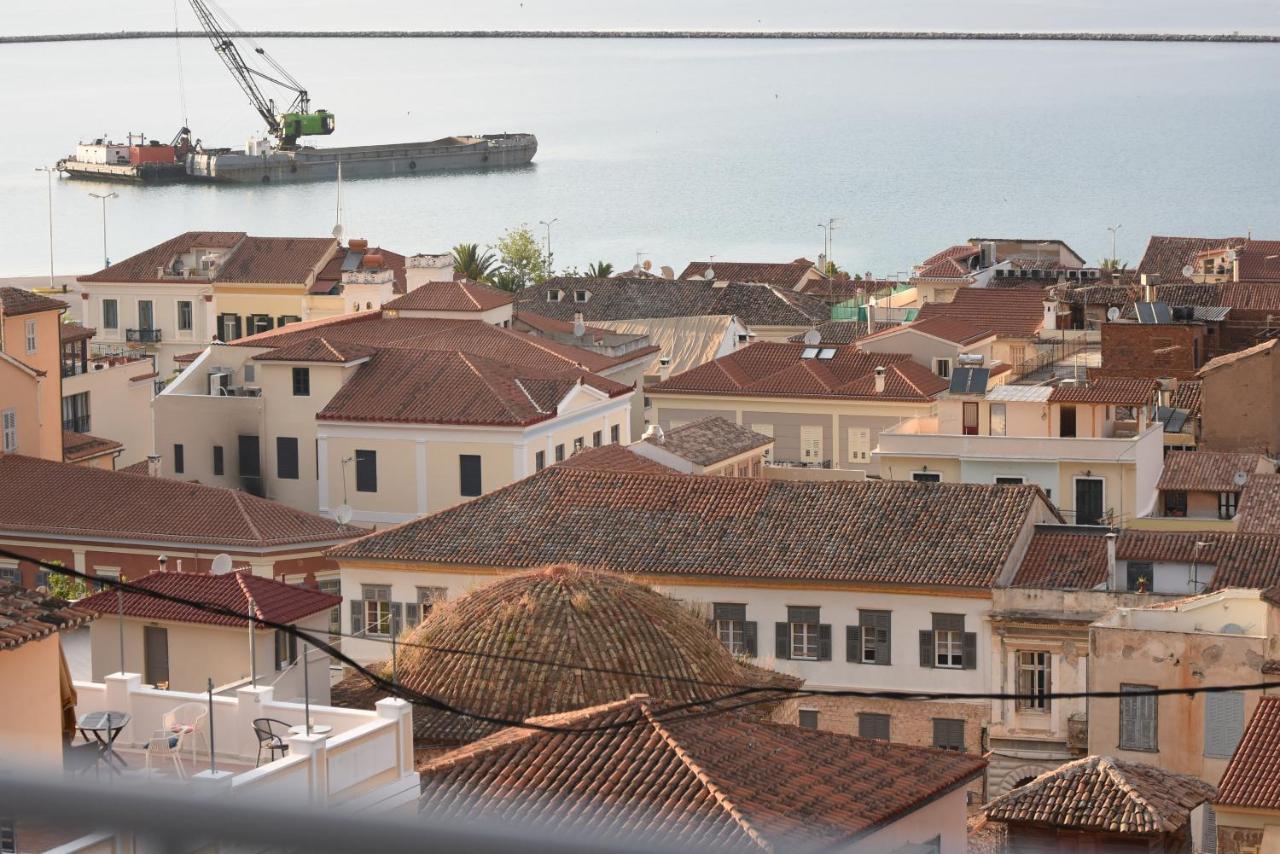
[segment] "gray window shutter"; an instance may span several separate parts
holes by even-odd
[[[1136,746],[1136,707],[1137,699],[1121,697],[1119,701],[1120,715],[1120,724],[1119,743],[1121,747],[1131,747]]]
[[[1202,849],[1207,854],[1217,854],[1217,837],[1216,814],[1210,805],[1203,804]]]
[[[391,634],[398,637],[403,629],[403,603],[399,602],[391,602]]]
[[[856,663],[861,662],[861,626],[851,625],[846,627],[846,655],[847,661]]]
[[[933,630],[920,630],[919,636],[920,666],[931,668],[935,667],[934,646]]]
[[[743,641],[746,653],[750,657],[757,657],[757,623],[754,621],[745,621],[743,624]]]
[[[363,600],[353,600],[349,602],[350,608],[351,634],[358,635],[363,631]]]
[[[976,633],[964,633],[963,638],[963,669],[976,669],[977,661],[977,637]]]
[[[405,603],[405,614],[406,624],[410,627],[416,627],[421,621],[421,609],[419,603]]]
[[[1204,756],[1228,758],[1233,755],[1243,732],[1244,724],[1244,695],[1239,692],[1226,692],[1222,693],[1206,693],[1204,700]]]
[[[778,622],[776,625],[776,657],[780,660],[789,660],[790,656],[790,624],[787,622]]]
[[[832,628],[830,624],[819,624],[819,649],[818,660],[829,661],[832,659]]]

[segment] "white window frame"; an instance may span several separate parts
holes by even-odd
[[[746,654],[744,626],[742,621],[731,619],[716,619],[715,623],[716,633],[721,642],[731,654],[738,656]]]
[[[38,338],[37,334],[38,326],[36,319],[29,319],[25,321],[25,335],[26,353],[29,355],[36,354],[38,347]]]
[[[935,629],[933,633],[934,647],[934,664],[936,668],[945,669],[963,669],[964,663],[964,631],[941,629]]]
[[[195,318],[194,301],[190,299],[179,299],[175,301],[175,332],[180,334],[183,333],[194,334],[195,322]],[[181,325],[182,312],[181,307],[184,303],[190,307],[190,326],[184,330]]]
[[[789,622],[790,660],[817,661],[819,654],[819,624],[800,622]]]
[[[1051,693],[1053,656],[1048,650],[1020,649],[1014,652],[1015,683],[1019,697],[1016,701],[1016,708],[1021,712],[1047,713],[1051,711],[1051,702],[1048,695]]]
[[[101,325],[104,330],[108,330],[115,331],[119,329],[119,299],[114,298],[103,298],[101,302],[101,316],[102,320]],[[114,308],[114,324],[107,325],[107,318],[106,307],[107,303],[111,303]]]
[[[369,637],[390,637],[392,627],[392,605],[390,589],[379,588],[374,591],[376,595],[385,593],[385,599],[378,596],[374,598],[362,598],[362,604],[364,634]]]
[[[952,370],[952,359],[943,357],[935,357],[933,360],[933,372],[939,377],[945,379],[950,379]]]
[[[16,408],[11,407],[0,412],[0,428],[2,428],[2,450],[7,453],[15,453],[18,449],[18,437],[17,414]]]

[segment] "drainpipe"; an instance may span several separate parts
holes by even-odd
[[[1117,535],[1113,532],[1108,532],[1105,536],[1106,541],[1107,577],[1107,590],[1112,591],[1117,588],[1116,570],[1117,556]]]

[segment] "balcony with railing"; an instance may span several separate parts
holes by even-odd
[[[1143,431],[1109,430],[1113,435],[1102,437],[1022,436],[978,435],[940,432],[939,419],[935,416],[924,416],[908,419],[879,433],[878,456],[921,456],[960,459],[1061,460],[1104,462],[1135,462],[1139,443],[1162,441],[1162,424],[1150,424]]]
[[[154,328],[142,328],[140,329],[125,329],[125,340],[129,343],[156,344],[161,343],[162,339],[162,330]]]

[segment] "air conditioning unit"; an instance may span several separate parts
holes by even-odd
[[[209,376],[209,394],[212,396],[224,396],[231,384],[232,377],[231,373],[223,370],[211,370]]]

